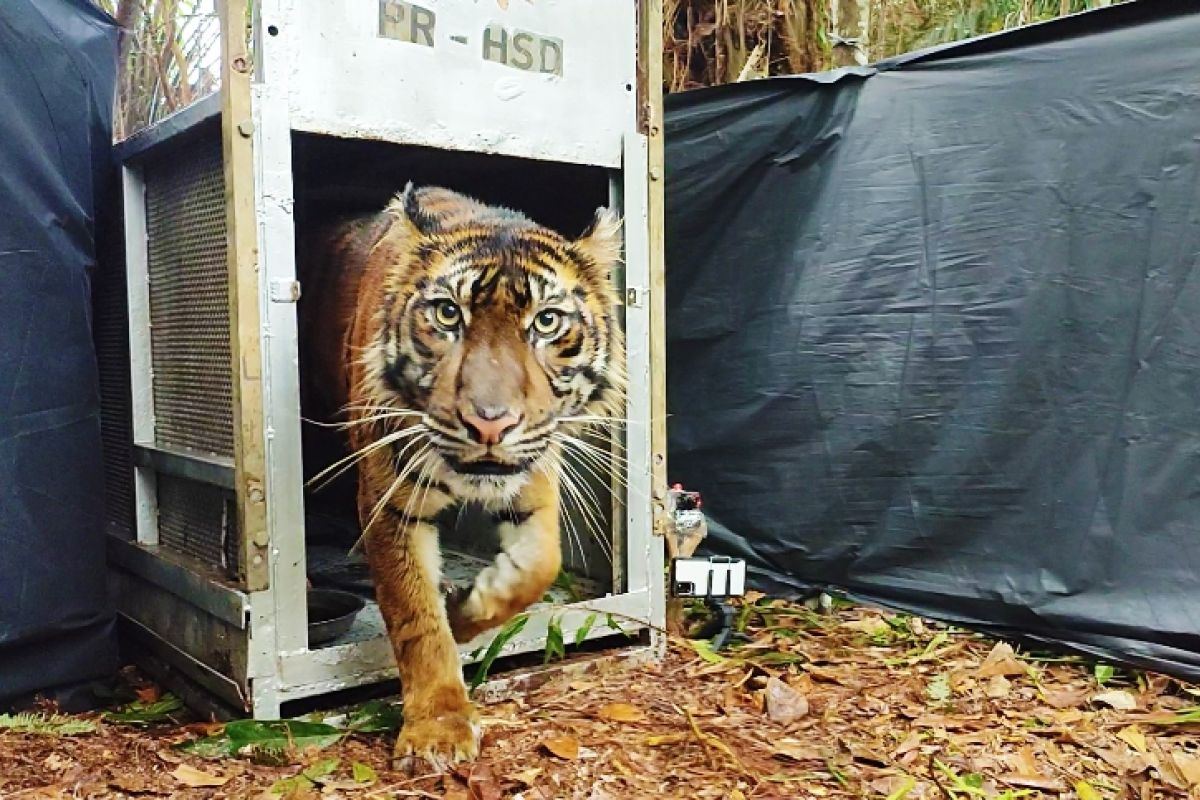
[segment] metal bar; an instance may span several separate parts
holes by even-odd
[[[391,647],[386,635],[372,640],[280,656],[279,696],[284,701],[396,678],[396,671]],[[550,618],[557,617],[566,641],[573,642],[576,632],[595,614],[587,639],[603,638],[617,633],[607,627],[606,614],[610,614],[624,631],[634,633],[643,627],[625,618],[644,618],[651,603],[650,593],[643,591],[606,597],[554,609],[532,609],[526,627],[502,648],[500,656],[540,651],[544,649]],[[472,653],[482,645],[487,646],[495,635],[494,630],[458,647],[463,664],[473,663]]]
[[[660,571],[664,561],[664,536],[669,523],[667,505],[666,356],[664,218],[664,154],[662,84],[663,0],[639,0],[638,93],[641,107],[646,109],[647,164],[646,215],[648,246],[647,254],[649,321],[650,404],[648,426],[651,452],[650,479],[653,498],[653,533],[648,546],[652,580],[651,622],[660,627],[665,624],[665,579]]]
[[[135,513],[136,539],[139,543],[150,546],[159,545],[157,482],[154,470],[134,465]]]
[[[628,591],[648,590],[655,582],[662,584],[662,562],[652,563],[652,527],[650,447],[649,429],[652,423],[651,386],[654,370],[650,355],[650,318],[648,304],[643,299],[635,304],[627,304],[625,310],[628,386],[626,399],[627,443],[624,455],[626,460],[626,535],[627,553],[626,578]],[[649,282],[650,259],[647,220],[646,137],[631,131],[627,136],[625,150],[625,242],[627,287],[643,297]],[[649,604],[643,612],[649,617]]]
[[[139,467],[159,473],[186,479],[231,490],[235,489],[234,461],[217,456],[192,454],[156,447],[135,445],[132,452],[134,464]]]
[[[109,562],[124,569],[223,621],[239,629],[245,629],[247,622],[248,601],[245,594],[232,587],[220,583],[199,573],[169,556],[165,551],[109,536],[107,550]]]
[[[611,507],[612,591],[618,593],[627,590],[626,577],[629,555],[626,513],[629,493],[619,459],[609,459],[612,465],[609,489],[611,500]],[[624,175],[619,171],[612,171],[609,180],[609,205],[624,217]],[[627,283],[623,257],[622,263],[613,270],[612,283],[623,303],[616,310],[620,326],[625,327],[625,312],[624,301]],[[624,454],[628,437],[627,424],[609,427],[608,444],[611,453]],[[628,352],[625,356],[625,373],[629,374]]]
[[[658,657],[654,647],[640,647],[623,648],[616,652],[606,651],[570,657],[565,661],[549,665],[516,670],[489,678],[476,691],[475,698],[486,705],[525,695],[552,680],[592,674],[613,665],[633,667],[654,661]],[[321,717],[325,723],[336,726],[344,726],[355,706],[329,708]],[[399,702],[400,697],[393,697],[392,701]],[[387,680],[386,674],[379,680]]]
[[[283,699],[277,690],[275,678],[271,675],[270,677],[251,678],[251,690],[250,709],[254,718],[273,720],[280,719]]]
[[[137,132],[128,138],[114,145],[114,156],[122,162],[139,160],[157,151],[168,144],[173,148],[208,126],[219,124],[221,109],[221,99],[218,92],[201,99]]]
[[[127,165],[122,168],[123,207],[124,213],[130,364],[132,435],[135,444],[151,444],[155,441],[148,264],[148,245],[144,180],[140,170]],[[152,545],[158,543],[157,489],[153,470],[134,467],[135,536],[139,542]]]
[[[249,592],[269,586],[269,536],[266,517],[265,423],[264,418],[260,308],[261,291],[257,260],[257,226],[255,215],[254,165],[251,95],[251,61],[246,45],[246,3],[224,0],[218,3],[221,22],[221,64],[222,132],[227,218],[227,247],[230,281],[230,305],[236,490],[241,538],[239,576]]]
[[[275,641],[261,643],[272,654],[307,649],[306,567],[300,393],[298,362],[299,348],[296,293],[272,292],[263,305],[269,336],[265,339],[264,384],[267,431],[267,520],[272,548],[271,576],[272,606],[262,612],[271,615]],[[278,0],[262,0],[256,25],[258,48],[258,80],[253,97],[256,207],[259,256],[264,286],[293,286],[296,282],[293,172],[289,115],[289,53],[295,40],[287,7]]]
[[[131,395],[131,408],[134,443],[146,444],[154,442],[154,414],[150,331],[151,327],[148,264],[149,259],[144,180],[140,170],[126,165],[122,171],[130,357]]]

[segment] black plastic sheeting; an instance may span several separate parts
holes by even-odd
[[[668,398],[671,479],[704,493],[712,550],[746,558],[757,587],[799,593],[821,587],[1013,638],[1200,679],[1200,82],[1200,15],[1195,4],[1138,2],[838,74],[762,81],[671,96],[667,114]]]
[[[108,174],[117,33],[113,22],[85,0],[3,0],[0,4],[0,701],[81,682],[113,672],[116,665],[114,619],[106,591],[98,382],[91,328],[90,282],[95,263],[94,199]]]

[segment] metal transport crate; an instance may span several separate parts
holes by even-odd
[[[569,0],[506,3],[489,0],[349,0],[335,4],[265,0],[248,4],[220,2],[220,83],[218,91],[150,124],[115,146],[123,171],[125,292],[104,291],[97,296],[105,431],[111,580],[121,614],[148,659],[233,712],[277,718],[295,705],[396,678],[393,657],[361,563],[346,553],[358,530],[352,504],[305,490],[305,421],[298,388],[296,234],[334,212],[379,208],[408,181],[444,185],[522,210],[568,235],[578,235],[598,205],[616,204],[625,220],[625,267],[620,277],[629,379],[626,430],[597,446],[614,448],[622,474],[610,482],[595,476],[587,490],[605,500],[600,514],[570,511],[563,532],[564,563],[572,578],[556,591],[556,605],[538,610],[501,655],[541,652],[553,617],[570,642],[593,613],[613,613],[632,637],[592,624],[586,633],[626,655],[651,656],[659,649],[665,590],[662,537],[666,519],[663,332],[660,1]],[[367,603],[350,627],[326,642],[309,644],[306,580],[357,590]],[[468,517],[445,533],[448,580],[468,581],[488,554],[480,521]],[[465,665],[492,634],[460,648]]]

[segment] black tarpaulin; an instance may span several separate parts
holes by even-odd
[[[832,76],[775,79],[671,96],[667,116],[668,399],[671,479],[701,491],[711,520],[710,549],[747,558],[758,587],[799,591],[820,587],[1006,635],[1200,679],[1200,46],[1200,15],[1195,4],[1137,2]]]
[[[5,0],[0,3],[0,701],[36,691],[82,682],[115,669],[113,618],[106,594],[97,370],[91,335],[90,280],[94,262],[94,199],[109,162],[111,109],[116,67],[116,27],[86,0]]]

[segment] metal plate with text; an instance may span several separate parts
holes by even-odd
[[[310,132],[612,167],[620,166],[622,136],[635,125],[636,4],[606,0],[445,0],[348,0],[337,3],[297,3],[289,5],[276,29],[287,41],[290,55],[289,100],[293,127]]]

